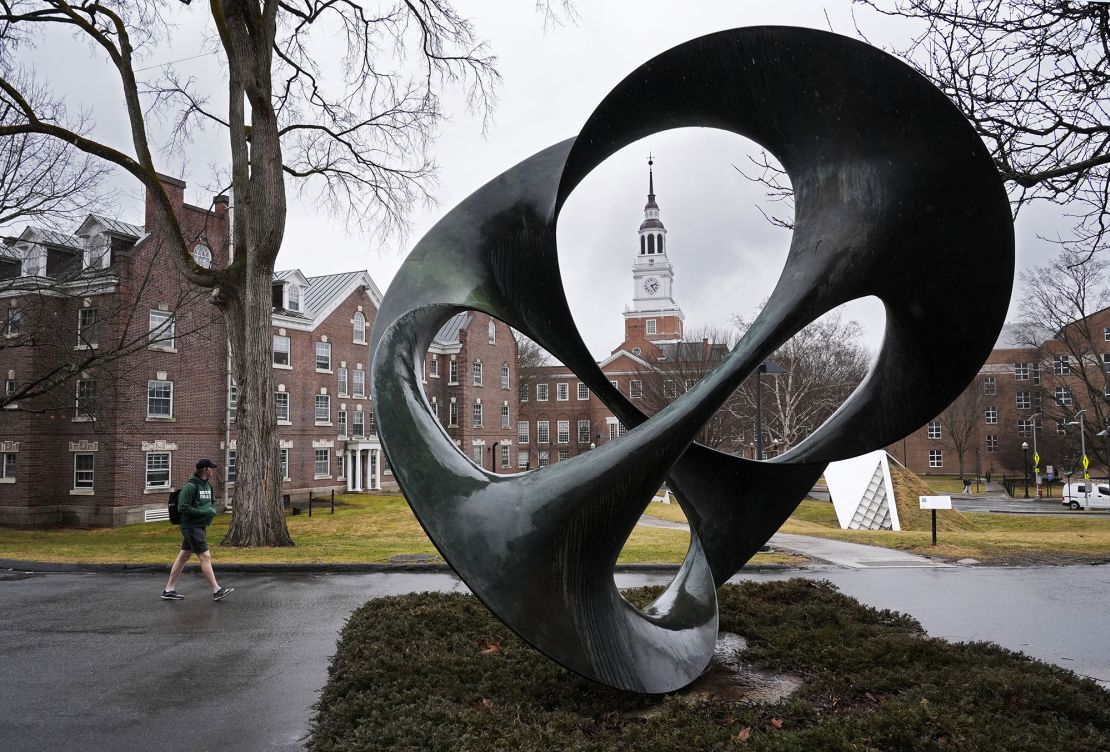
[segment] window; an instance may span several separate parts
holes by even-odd
[[[530,440],[529,437],[529,421],[517,421],[517,444],[528,444]]]
[[[330,449],[326,448],[318,448],[314,450],[314,474],[316,478],[325,477],[330,477],[330,468],[331,464],[330,457]]]
[[[1016,393],[1016,409],[1031,409],[1031,402],[1030,393],[1026,391],[1020,391]]]
[[[549,450],[539,450],[537,453],[537,461],[538,467],[545,467],[549,465]]]
[[[9,311],[5,327],[5,335],[8,337],[15,337],[19,335],[21,327],[22,313],[19,309],[11,308]]]
[[[337,368],[338,390],[338,394],[341,396],[348,396],[348,369],[344,367]]]
[[[364,412],[360,410],[357,410],[352,413],[352,434],[355,436],[365,436],[365,416]]]
[[[537,397],[537,401],[548,401],[549,395],[549,386],[546,382],[542,384],[537,384],[536,387]]]
[[[237,385],[232,384],[229,386],[228,401],[228,418],[230,422],[234,422],[237,415]]]
[[[1032,419],[1019,418],[1017,422],[1018,437],[1027,438],[1032,434]]]
[[[997,393],[997,382],[995,376],[985,376],[983,382],[985,396],[995,396]]]
[[[147,418],[171,418],[173,414],[172,410],[173,394],[173,381],[149,380],[148,385],[148,395]]]
[[[288,392],[275,392],[276,418],[280,422],[290,423],[290,397]]]
[[[1031,376],[1033,385],[1038,385],[1041,383],[1040,374],[1040,363],[1033,363],[1031,369]]]
[[[439,360],[438,355],[432,355],[430,362],[430,376],[434,378],[440,378],[440,373]]]
[[[16,473],[16,453],[12,452],[5,452],[2,456],[2,463],[0,463],[0,478],[7,479],[15,479]]]
[[[174,334],[175,324],[173,314],[167,311],[157,310],[149,310],[149,339],[150,347],[169,350],[173,350],[175,345]]]
[[[365,371],[357,367],[355,370],[351,372],[353,385],[353,397],[365,397],[366,392],[365,381]]]
[[[1104,330],[1104,341],[1110,341],[1110,327],[1105,327]]]
[[[482,402],[478,401],[473,404],[472,411],[472,421],[474,429],[483,427],[483,407]]]
[[[994,406],[988,406],[985,411],[986,423],[989,424],[997,424],[997,408]]]
[[[146,476],[145,483],[147,488],[170,488],[171,452],[147,452],[146,457]]]
[[[496,344],[496,328],[495,324],[492,319],[488,324],[488,344]]]
[[[549,421],[543,420],[545,421],[537,421],[537,443],[550,443],[549,428]]]
[[[237,450],[229,450],[228,454],[226,471],[225,476],[225,481],[228,483],[235,483],[237,476]]]
[[[931,449],[929,452],[929,468],[939,468],[943,467],[943,455],[942,450],[936,449]]]
[[[283,366],[291,366],[290,345],[290,340],[289,336],[273,335],[273,361],[274,365]]]
[[[1028,380],[1029,376],[1029,363],[1014,363],[1014,376],[1016,380]]]
[[[301,311],[301,294],[300,287],[295,285],[287,285],[288,299],[288,310],[293,311]]]
[[[1104,373],[1110,373],[1110,353],[1103,353],[1101,356],[1103,365]]]
[[[648,319],[646,322],[646,333],[650,335],[657,333],[657,323],[655,319]]]
[[[570,441],[570,424],[569,420],[559,420],[557,423],[557,443],[562,444],[568,444]]]
[[[517,455],[517,464],[518,468],[527,468],[529,465],[529,451],[525,450],[518,450]]]
[[[1055,400],[1062,406],[1068,407],[1072,406],[1072,398],[1069,389],[1063,386],[1060,386],[1055,389]]]
[[[630,380],[629,391],[629,396],[634,399],[638,398],[642,398],[643,394],[642,389],[642,380]]]
[[[556,397],[557,401],[565,401],[569,400],[569,384],[565,383],[556,383]]]
[[[437,421],[440,420],[440,410],[438,400],[434,395],[431,399],[431,405],[434,415]]]
[[[198,244],[192,251],[192,257],[196,264],[201,267],[206,269],[211,268],[212,264],[213,256],[211,249],[206,244]]]
[[[642,349],[638,346],[637,346],[633,348],[633,354],[638,356],[642,354]]]
[[[570,453],[568,449],[559,449],[558,452],[558,461],[564,461],[569,459]]]
[[[1055,421],[1056,425],[1056,433],[1059,435],[1067,435],[1067,430],[1065,422],[1057,420]]]
[[[590,395],[589,390],[586,384],[579,382],[577,385],[577,400],[588,400]]]
[[[500,445],[501,463],[501,469],[507,469],[511,467],[511,448],[507,445]]]
[[[331,371],[331,344],[328,342],[317,342],[315,346],[316,354],[316,370]]]
[[[619,391],[619,382],[616,380],[610,380],[610,383],[613,388]]]
[[[483,467],[483,455],[484,447],[481,445],[473,445],[471,449],[471,459],[478,467]]]
[[[16,390],[17,382],[13,379],[6,379],[5,384],[4,392],[5,396],[10,396],[14,394]]]
[[[675,380],[671,379],[665,379],[663,386],[663,397],[666,399],[675,399],[677,396],[677,384]]]
[[[457,402],[453,399],[449,404],[448,417],[448,427],[457,427],[459,415],[458,406]]]
[[[338,435],[343,436],[347,436],[348,422],[347,424],[348,414],[346,410],[342,409],[338,411],[337,418]]]
[[[579,420],[577,424],[578,430],[578,443],[589,443],[591,434],[590,426],[590,422],[587,418],[583,420]]]
[[[685,392],[689,392],[699,381],[696,379],[685,379],[684,384]]]
[[[452,359],[449,363],[448,385],[457,385],[459,377],[459,365],[457,360]]]
[[[522,381],[518,383],[518,398],[520,402],[527,402],[529,399],[529,394],[530,390],[528,384]]]
[[[92,453],[74,453],[74,474],[73,489],[94,489],[94,459],[95,455]]]
[[[318,423],[322,422],[326,423],[330,423],[331,419],[330,408],[330,395],[315,395],[315,421]]]
[[[1053,375],[1066,375],[1071,373],[1070,360],[1068,355],[1055,355],[1053,358]]]
[[[98,346],[98,309],[94,308],[81,308],[78,313],[78,347],[90,348]]]
[[[481,360],[475,360],[472,365],[472,377],[474,386],[483,386],[483,366]]]
[[[77,382],[76,409],[75,417],[80,418],[91,418],[95,417],[96,409],[96,384],[94,380],[88,379],[82,379]]]
[[[353,328],[353,342],[361,344],[366,342],[365,337],[366,319],[364,314],[360,311],[355,313],[352,320]]]
[[[345,460],[343,452],[337,452],[336,457],[336,477],[341,479],[345,477]]]
[[[508,404],[504,403],[501,408],[501,429],[509,429],[511,425],[510,416],[510,408]]]
[[[933,421],[928,424],[927,435],[930,440],[938,440],[942,438],[942,434],[941,423],[938,421]]]
[[[986,434],[986,449],[987,453],[997,453],[998,449],[998,436],[995,434]]]
[[[506,390],[510,389],[510,369],[509,364],[506,362],[501,365],[501,389]]]

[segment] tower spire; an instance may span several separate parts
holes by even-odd
[[[648,201],[644,209],[658,209],[658,205],[656,203],[653,180],[653,157],[649,151],[648,163],[649,167],[649,184]]]

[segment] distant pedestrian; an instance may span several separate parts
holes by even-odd
[[[214,493],[208,481],[217,465],[207,458],[197,462],[195,474],[188,479],[178,495],[178,508],[181,515],[180,526],[183,538],[181,550],[172,565],[168,581],[161,595],[162,600],[183,600],[184,596],[178,593],[175,588],[176,582],[186,563],[193,554],[197,555],[201,570],[211,587],[214,601],[220,600],[232,592],[233,588],[221,587],[218,583],[211,564],[211,556],[206,538],[206,529],[211,523],[216,513]]]
[[[963,477],[963,494],[969,494],[970,490],[971,482],[969,477]]]
[[[991,477],[992,473],[989,469],[985,474],[985,479],[988,485],[991,481]]]

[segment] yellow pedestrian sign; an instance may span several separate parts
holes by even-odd
[[[1082,458],[1082,465],[1085,471],[1089,468],[1089,461],[1088,456],[1084,454]],[[1086,478],[1086,473],[1085,476]]]
[[[1035,467],[1038,467],[1040,458],[1039,454],[1040,453],[1035,451],[1033,458]]]

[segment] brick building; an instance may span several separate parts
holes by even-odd
[[[1106,429],[1110,391],[1110,309],[1104,309],[1075,320],[1054,332],[1030,325],[1007,324],[977,378],[949,409],[887,450],[917,473],[960,473],[959,449],[963,447],[963,473],[969,476],[990,471],[993,477],[1009,476],[1022,483],[1028,472],[1031,489],[1036,487],[1037,467],[1043,477],[1051,471],[1055,478],[1072,473],[1081,474],[1081,449],[1085,446],[1092,476],[1105,476],[1107,463]],[[1080,424],[1085,431],[1085,441],[1080,440]]]
[[[232,504],[237,473],[236,390],[231,377],[226,330],[206,291],[185,282],[162,244],[149,199],[144,228],[91,214],[72,236],[31,227],[0,245],[0,366],[7,396],[40,379],[56,379],[61,385],[36,397],[11,401],[0,412],[0,525],[36,526],[62,524],[113,526],[164,518],[166,493],[186,481],[199,457],[211,457],[222,467],[215,491]],[[296,269],[274,274],[272,327],[279,442],[284,494],[290,501],[334,491],[396,488],[376,432],[369,378],[369,338],[382,295],[366,271],[311,277]],[[516,405],[516,344],[508,327],[482,314],[464,313],[453,318],[434,341],[426,363],[443,376],[425,373],[430,401],[458,423],[445,427],[462,451],[487,468],[503,471],[511,461]],[[228,264],[231,211],[226,197],[214,197],[211,211],[184,203],[184,182],[163,178],[199,264]]]

